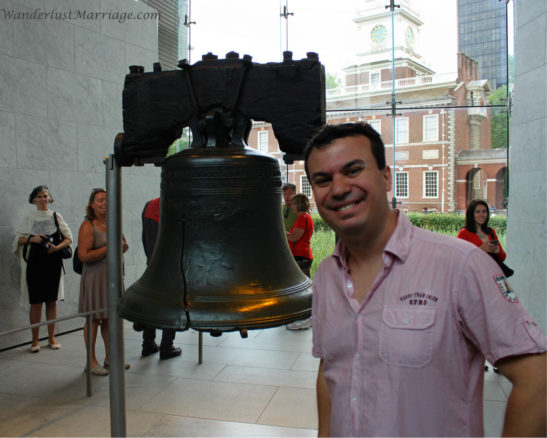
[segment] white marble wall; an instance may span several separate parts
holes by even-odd
[[[26,201],[33,186],[46,183],[57,201],[50,207],[61,212],[76,238],[91,188],[105,186],[104,157],[112,153],[114,136],[123,130],[121,102],[124,78],[130,64],[143,65],[148,72],[157,60],[157,20],[120,21],[104,19],[56,20],[7,19],[5,11],[19,12],[40,11],[89,11],[149,12],[154,10],[144,3],[131,0],[0,0],[0,188],[2,203],[0,220],[0,332],[28,324],[27,310],[19,305],[19,269],[16,258],[11,251],[15,226],[33,207]],[[131,249],[126,255],[126,283],[131,283],[139,277],[146,265],[142,248],[140,216],[144,203],[159,194],[159,169],[149,165],[144,167],[123,169],[123,228]],[[66,300],[59,304],[60,316],[77,312],[79,278],[68,265],[65,282]],[[30,340],[30,333],[25,332],[0,338],[0,349]],[[83,319],[60,323],[59,330],[64,331],[83,326]]]
[[[512,145],[510,153],[510,187],[507,244],[507,264],[517,272],[511,279],[511,283],[517,295],[543,329],[547,333],[546,309],[547,303],[547,105],[547,2],[534,0],[517,0],[516,5],[516,30],[515,53],[516,71],[512,128]]]

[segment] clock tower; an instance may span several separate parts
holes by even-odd
[[[365,0],[358,11],[358,16],[353,20],[357,25],[361,50],[356,54],[359,59],[359,63],[367,63],[391,60],[392,54],[392,27],[391,12],[389,8],[390,0]],[[395,51],[395,59],[401,59],[406,58],[418,63],[422,59],[418,52],[418,44],[419,28],[423,24],[413,6],[413,0],[395,0],[400,7],[394,9],[394,39],[393,44]]]

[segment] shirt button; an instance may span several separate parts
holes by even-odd
[[[360,354],[358,353],[356,353],[355,356],[356,359],[359,359],[360,358]]]
[[[408,318],[404,317],[402,321],[404,325],[407,325],[409,322]]]
[[[353,402],[357,401],[357,397],[355,396],[353,396],[352,399]]]

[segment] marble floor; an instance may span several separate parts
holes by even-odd
[[[283,327],[250,331],[248,339],[241,339],[238,333],[228,333],[216,338],[203,335],[203,364],[198,364],[198,333],[193,331],[177,333],[175,344],[184,350],[181,357],[160,361],[157,355],[141,358],[141,333],[135,333],[127,322],[124,328],[125,360],[132,365],[125,375],[126,425],[127,436],[236,436],[241,437],[316,436],[317,421],[314,389],[318,361],[311,356],[311,330],[289,331]],[[50,350],[44,340],[40,352],[32,355],[26,346],[0,352],[0,436],[110,436],[109,377],[92,376],[92,397],[86,397],[85,356],[82,331],[57,337],[63,348],[58,351]],[[507,396],[511,386],[505,378],[490,371],[485,376],[484,415],[486,436],[500,436]],[[99,360],[105,356],[102,341],[98,339]]]

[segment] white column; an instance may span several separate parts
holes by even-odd
[[[547,271],[547,80],[547,1],[519,0],[516,4],[516,35],[515,48],[516,70],[512,127],[512,146],[510,152],[510,186],[507,243],[508,263],[516,272],[510,281],[518,297],[545,332],[547,332],[546,313]]]

